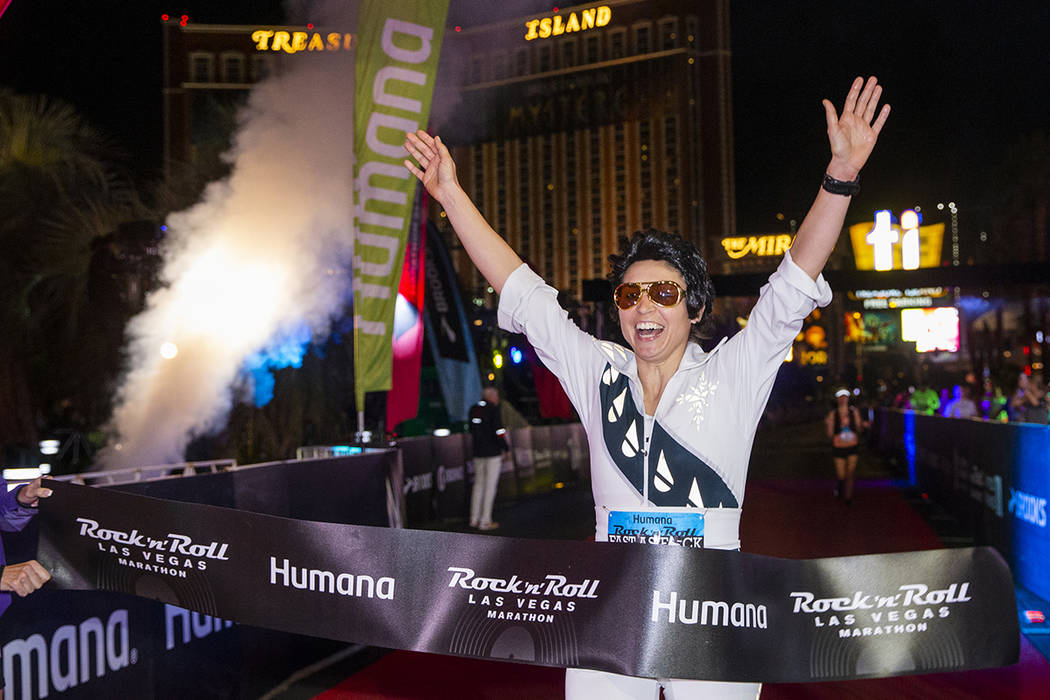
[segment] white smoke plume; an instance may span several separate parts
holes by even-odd
[[[141,466],[182,461],[189,440],[223,426],[234,398],[232,390],[250,356],[298,349],[311,337],[326,337],[333,317],[342,312],[349,295],[352,260],[354,64],[352,51],[327,51],[284,56],[280,73],[255,87],[242,114],[229,158],[233,169],[226,180],[209,185],[199,204],[169,217],[160,286],[148,298],[145,310],[129,324],[128,370],[118,393],[111,425],[117,437],[100,460],[108,467]],[[348,32],[356,19],[356,3],[336,1],[300,4],[294,19]]]

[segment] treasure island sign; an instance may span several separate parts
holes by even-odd
[[[320,32],[290,31],[271,29],[257,29],[252,32],[251,37],[257,51],[282,52],[289,54],[293,54],[305,51],[309,52],[351,50],[356,48],[356,37],[350,33],[329,32],[325,33]]]
[[[558,14],[546,17],[531,19],[526,22],[526,40],[543,39],[570,33],[598,28],[608,25],[611,20],[611,10],[607,5],[571,12],[566,15]]]

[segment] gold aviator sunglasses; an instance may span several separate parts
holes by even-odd
[[[638,304],[643,293],[647,293],[650,299],[654,304],[666,308],[675,307],[684,297],[685,290],[673,281],[656,281],[638,283],[634,282],[621,284],[614,290],[614,300],[618,308],[622,310],[628,310]]]

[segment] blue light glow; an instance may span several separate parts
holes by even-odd
[[[520,364],[523,359],[523,354],[521,350],[514,346],[512,346],[509,351],[510,358],[513,364]]]
[[[1011,424],[1012,450],[1013,458],[1008,475],[1007,491],[1004,495],[1007,518],[1011,519],[1012,565],[1017,581],[1043,598],[1050,597],[1050,583],[1046,575],[1050,559],[1050,537],[1047,533],[1047,502],[1050,497],[1050,471],[1046,469],[1047,455],[1050,451],[1050,427],[1033,424]]]
[[[247,358],[244,366],[247,373],[251,376],[253,383],[253,402],[256,407],[266,406],[273,398],[275,385],[274,371],[288,367],[299,368],[311,341],[311,334],[308,324],[300,323],[277,334],[270,345]]]
[[[913,411],[906,411],[903,416],[904,432],[903,439],[908,472],[909,483],[913,486],[917,486],[916,459],[916,445],[915,422],[916,413]]]

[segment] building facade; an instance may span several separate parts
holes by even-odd
[[[604,278],[619,237],[649,226],[679,233],[702,248],[716,282],[715,314],[727,318],[724,331],[731,332],[744,320],[754,294],[791,243],[797,222],[785,221],[780,231],[740,232],[736,229],[728,0],[610,0],[475,26],[447,29],[429,127],[451,146],[461,181],[492,225],[543,277],[572,300],[606,300],[608,287],[587,282]],[[821,329],[802,335],[791,362],[830,376],[863,373],[884,354],[890,366],[938,356],[944,364],[1011,365],[1030,347],[1024,366],[1040,372],[1050,344],[1046,298],[1046,198],[1037,191],[1021,190],[995,228],[961,217],[952,201],[921,208],[923,226],[940,224],[936,239],[917,236],[924,257],[928,243],[937,243],[937,252],[917,270],[903,267],[905,230],[894,245],[893,269],[878,271],[856,261],[875,223],[863,224],[858,234],[844,232],[825,272],[839,293],[834,307],[806,324]],[[165,160],[169,173],[184,167],[209,177],[221,172],[239,109],[258,80],[282,73],[310,52],[354,50],[355,37],[339,28],[191,24],[173,18],[163,23]],[[900,306],[960,307],[958,350],[917,353],[904,337]],[[443,224],[463,290],[490,310],[496,300],[432,203],[429,218]],[[1024,313],[1002,314],[1004,300],[1024,296]],[[588,306],[593,321],[604,315]],[[844,371],[855,355],[856,371]],[[1021,318],[1011,332],[1010,317]]]
[[[162,21],[163,43],[163,83],[164,163],[168,175],[184,165],[196,172],[211,174],[229,148],[231,136],[235,133],[237,111],[245,102],[254,85],[272,75],[280,75],[295,62],[317,52],[352,51],[356,44],[356,37],[342,28],[323,29],[312,26],[236,25],[195,24],[173,17]]]
[[[451,110],[434,109],[433,127],[452,148],[461,182],[495,229],[552,285],[578,299],[587,297],[584,280],[604,277],[620,236],[651,227],[680,233],[707,252],[735,230],[728,1],[621,0],[560,8],[553,12],[448,32],[444,49],[456,104]],[[485,284],[461,250],[455,260],[464,287],[480,296]]]

